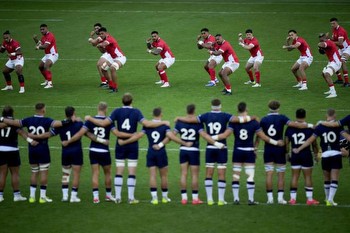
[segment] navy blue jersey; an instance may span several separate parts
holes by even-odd
[[[130,134],[137,132],[137,128],[138,122],[142,122],[144,120],[144,116],[142,115],[141,111],[135,108],[124,106],[125,107],[118,108],[113,111],[109,117],[108,117],[111,122],[116,122],[114,121],[118,122],[116,123],[118,131],[128,133],[132,133]]]
[[[50,132],[51,132],[52,135],[59,135],[61,140],[62,141],[66,141],[68,140],[74,135],[78,132],[80,131],[80,130],[83,126],[83,122],[70,122],[70,123],[61,127],[56,128],[52,128]],[[63,150],[65,150],[69,148],[74,148],[72,147],[81,148],[82,146],[81,139],[70,144],[66,147],[62,147]]]
[[[166,133],[170,131],[170,127],[165,125],[162,125],[155,128],[149,128],[143,127],[142,132],[144,132],[147,136],[149,144],[149,149],[151,149],[153,145],[157,144],[161,142],[165,139],[166,135]]]
[[[187,142],[191,142],[194,144],[191,146],[199,149],[199,144],[200,134],[199,134],[203,129],[203,125],[199,123],[197,124],[184,123],[184,122],[179,121],[175,124],[174,131],[177,133],[179,133],[182,140]]]
[[[281,114],[275,113],[269,113],[268,115],[262,118],[260,123],[261,127],[266,135],[275,140],[283,140],[283,136],[284,126],[291,120],[286,116]],[[265,145],[271,145],[267,143],[266,143]]]
[[[227,125],[233,117],[231,114],[223,112],[219,112],[213,111],[212,112],[208,112],[198,116],[197,118],[199,122],[204,124],[206,128],[206,132],[211,136],[220,134],[224,132],[227,128]],[[220,142],[225,144],[226,146],[226,139],[222,139],[224,140],[220,140]]]
[[[296,148],[300,147],[303,143],[305,143],[307,139],[313,135],[314,131],[314,129],[308,128],[300,129],[292,127],[288,127],[285,133],[285,136],[289,139],[292,148]],[[310,146],[300,151],[306,152],[311,154],[311,151]]]
[[[350,115],[348,115],[339,121],[342,126],[347,126],[348,130],[350,130]]]
[[[114,123],[112,123],[106,127],[98,126],[89,121],[86,121],[83,127],[85,128],[96,136],[103,139],[109,140],[110,136],[110,132],[114,127],[115,129]],[[94,148],[95,149],[100,149],[109,151],[109,146],[104,144],[92,141],[91,140],[90,146],[90,150]],[[96,116],[93,118],[98,119],[102,119],[102,120],[106,118],[105,116]]]
[[[14,126],[7,126],[5,127],[0,129],[0,147],[3,146],[10,147],[18,149],[18,134],[19,128]],[[10,118],[8,119],[12,119],[14,118]]]
[[[320,144],[322,151],[322,153],[333,150],[336,151],[340,151],[340,133],[343,129],[343,127],[328,127],[324,126],[320,123],[315,129],[314,135],[320,137]]]
[[[239,148],[237,147],[244,148],[253,148],[254,150],[254,137],[255,133],[260,131],[262,130],[259,124],[256,120],[252,120],[252,121],[245,123],[234,123],[230,122],[228,128],[229,126],[229,129],[233,130],[234,138],[235,136],[234,148]]]
[[[50,131],[50,129],[52,126],[54,122],[54,120],[50,118],[42,116],[34,115],[34,116],[23,119],[20,122],[21,126],[26,127],[28,130],[28,132],[34,135],[39,135]],[[48,144],[48,138],[44,138],[46,139],[37,139],[36,141],[40,142],[39,143],[39,144],[46,145]],[[32,147],[29,143],[29,148]]]

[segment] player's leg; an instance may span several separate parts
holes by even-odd
[[[298,89],[301,90],[307,90],[307,81],[306,74],[305,70],[309,67],[309,64],[305,61],[304,61],[300,64],[299,68],[300,80],[301,78],[302,86]]]
[[[20,164],[19,153],[18,155],[18,159],[14,159],[17,160],[14,165],[12,165],[10,164],[8,168],[9,168],[11,175],[11,182],[13,191],[14,199],[15,202],[20,201],[25,201],[28,199],[21,195],[19,183],[20,183],[19,171],[20,169]]]
[[[300,177],[301,166],[292,166],[292,176],[290,188],[290,197],[289,204],[293,205],[296,204],[297,194],[298,183],[299,175]]]
[[[92,185],[93,203],[95,203],[96,204],[100,202],[99,197],[99,170],[100,168],[98,163],[93,163],[95,164],[91,164],[92,178]]]
[[[164,167],[159,168],[159,172],[161,181],[162,199],[162,203],[167,203],[171,201],[171,200],[168,196],[168,166],[164,166]]]
[[[53,200],[46,196],[48,180],[48,175],[49,171],[50,163],[40,163],[39,165],[40,183],[40,197],[39,201],[40,203],[53,202],[51,201]]]
[[[255,192],[255,183],[254,179],[255,173],[255,163],[251,163],[249,160],[249,163],[246,163],[244,164],[245,172],[247,176],[247,183],[246,185],[248,193],[248,205],[255,205],[259,203],[255,202],[254,196]]]
[[[13,90],[12,82],[10,73],[15,69],[12,68],[14,68],[12,63],[11,60],[9,60],[4,67],[2,71],[6,84],[6,86],[0,90],[6,91],[4,90]]]
[[[261,78],[260,67],[262,63],[260,61],[256,60],[254,63],[253,67],[255,79],[256,80],[256,84],[251,87],[261,87],[260,76]]]
[[[300,66],[301,60],[302,59],[298,59],[293,65],[291,69],[291,71],[295,77],[297,82],[297,84],[292,87],[295,87],[300,88],[302,85],[302,80],[298,72]]]
[[[218,81],[216,77],[215,66],[216,68],[217,63],[214,59],[210,59],[209,62],[208,60],[205,66],[205,70],[206,69],[210,77],[210,80],[206,86],[215,86]]]
[[[0,171],[0,202],[4,201],[3,195],[4,193],[4,189],[6,184],[6,180],[8,172],[8,167],[6,163],[2,163],[2,162],[1,160]]]
[[[313,191],[312,174],[312,167],[303,167],[303,169],[302,169],[305,182],[305,189],[307,201],[306,204],[309,205],[315,205],[319,204],[319,202],[313,199]]]
[[[206,169],[205,182],[204,181],[207,199],[207,203],[208,205],[212,205],[214,204],[213,197],[213,177],[215,166],[215,164],[216,158],[214,149],[208,149],[207,147],[206,152],[205,165]]]
[[[336,193],[338,186],[339,175],[340,169],[332,169],[330,172],[330,178],[331,180],[329,192],[328,202],[332,204],[332,205],[336,205],[336,203],[334,201],[334,197]]]
[[[19,93],[23,93],[25,92],[24,85],[24,77],[22,71],[23,67],[23,63],[21,64],[17,64],[15,67],[16,75],[17,73],[18,80],[20,87]]]
[[[285,176],[286,164],[276,164],[277,179],[278,195],[278,203],[281,204],[287,204],[287,201],[284,200],[284,192],[285,180]]]
[[[135,198],[134,192],[135,194],[136,180],[136,175],[138,160],[137,161],[138,155],[138,151],[135,151],[136,155],[133,159],[128,159],[128,177],[127,181],[128,191],[128,199],[130,204],[136,204],[140,202]]]
[[[111,165],[110,163],[108,164],[103,164],[102,166],[104,174],[105,187],[106,193],[105,197],[106,201],[114,201],[114,198],[112,198],[112,187],[111,170]]]
[[[224,94],[231,95],[232,93],[230,80],[229,79],[229,75],[233,73],[232,72],[230,68],[228,67],[222,67],[224,68],[220,70],[219,75],[225,87],[225,90]]]
[[[69,191],[69,184],[70,176],[72,169],[73,168],[69,165],[62,165],[62,202],[66,202],[68,201]]]
[[[242,163],[234,162],[232,167],[233,171],[232,187],[233,199],[234,204],[239,204],[240,200],[239,196],[240,180],[240,176],[242,168]]]
[[[201,204],[204,203],[200,200],[199,195],[199,172],[200,166],[198,165],[191,165],[190,167],[191,171],[192,185],[192,204],[196,205],[197,204]]]
[[[72,185],[71,197],[70,202],[80,202],[80,198],[78,197],[78,193],[80,178],[81,170],[82,166],[80,165],[72,165],[73,176]]]
[[[337,97],[336,91],[334,86],[333,81],[331,77],[335,72],[336,71],[340,69],[340,67],[338,67],[338,65],[333,62],[329,63],[328,63],[327,67],[324,68],[322,72],[323,77],[327,83],[329,88],[329,91],[323,93],[329,95],[325,98],[332,98]]]
[[[116,173],[115,174],[114,181],[115,191],[115,195],[116,203],[120,203],[121,201],[121,195],[123,183],[123,175],[125,167],[125,146],[118,146],[120,147],[116,148],[115,155]]]
[[[183,204],[187,204],[188,197],[187,194],[187,179],[189,164],[187,161],[180,164],[181,172],[180,182],[181,196],[181,203]],[[192,185],[193,183],[193,175],[192,177]],[[192,186],[192,190],[193,192],[193,188]]]
[[[218,181],[218,205],[223,205],[227,204],[225,200],[226,181],[226,163],[217,163]]]
[[[157,69],[161,80],[163,81],[163,85],[160,87],[168,87],[170,86],[168,78],[166,73],[166,69],[168,68],[166,64],[164,62],[160,62],[158,65]]]
[[[254,63],[250,62],[248,61],[250,60],[248,60],[245,67],[245,70],[248,75],[249,79],[250,80],[244,83],[245,84],[255,84],[254,75],[252,69],[254,65]]]
[[[272,204],[274,203],[273,194],[273,181],[274,167],[274,163],[272,162],[268,162],[270,163],[265,163],[266,182],[266,187],[267,199],[267,204]]]
[[[30,183],[30,194],[29,201],[30,203],[34,203],[36,201],[36,197],[35,197],[37,186],[37,181],[39,177],[39,164],[30,163],[31,170]]]
[[[157,167],[155,166],[150,166],[149,169],[149,183],[151,196],[152,198],[151,203],[154,204],[158,204],[157,186]]]
[[[348,70],[347,65],[346,63],[349,58],[350,55],[349,54],[344,52],[341,58],[342,65],[342,69],[344,78],[344,82],[343,86],[346,87],[350,87],[348,74]],[[350,53],[350,49],[348,49],[349,51]]]
[[[100,87],[106,87],[110,78],[108,72],[106,70],[102,69],[102,65],[107,61],[103,56],[105,55],[103,54],[99,59],[97,62],[96,66],[100,77],[101,83],[100,82]]]

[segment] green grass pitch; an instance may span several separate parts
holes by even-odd
[[[318,32],[330,32],[329,18],[337,17],[341,26],[350,31],[349,1],[325,1],[321,0],[291,1],[194,0],[152,1],[133,0],[121,1],[79,1],[59,0],[9,1],[3,0],[0,5],[0,32],[10,30],[14,39],[20,41],[25,58],[24,74],[26,83],[26,94],[18,94],[18,84],[16,74],[11,74],[15,90],[11,92],[0,92],[0,106],[8,104],[14,106],[16,119],[33,115],[35,102],[44,102],[47,106],[47,115],[55,119],[64,119],[64,108],[68,105],[76,106],[78,116],[92,115],[96,113],[96,107],[99,101],[106,101],[109,105],[109,113],[116,107],[121,106],[121,95],[130,91],[134,97],[134,105],[150,120],[153,107],[163,107],[163,119],[172,121],[176,116],[184,115],[186,104],[195,103],[197,107],[197,114],[209,111],[211,98],[222,99],[223,111],[235,114],[237,104],[241,101],[247,102],[251,115],[263,116],[268,112],[267,104],[269,100],[276,99],[282,102],[281,112],[293,119],[295,110],[301,107],[306,108],[308,121],[314,123],[324,118],[326,109],[335,107],[339,119],[350,113],[349,103],[350,89],[336,86],[338,97],[333,99],[325,99],[323,94],[328,88],[320,73],[328,60],[317,52]],[[320,164],[314,167],[314,197],[322,202],[321,206],[313,207],[306,206],[303,179],[299,181],[298,198],[299,206],[261,205],[252,207],[245,204],[247,195],[244,179],[241,180],[241,195],[242,205],[233,207],[231,186],[232,176],[232,165],[228,164],[226,200],[231,203],[226,206],[184,206],[180,204],[178,145],[171,143],[167,145],[169,160],[169,195],[173,202],[166,205],[153,206],[149,203],[148,172],[145,166],[146,138],[140,140],[140,157],[137,176],[136,197],[143,202],[138,205],[126,205],[126,189],[124,180],[123,196],[124,202],[119,205],[103,202],[97,205],[92,203],[91,180],[88,151],[84,150],[84,161],[79,192],[82,202],[75,204],[61,203],[61,187],[60,144],[58,137],[50,139],[52,161],[49,178],[48,194],[55,202],[48,204],[12,203],[12,191],[9,178],[5,191],[5,202],[0,203],[0,232],[143,232],[292,232],[347,232],[349,228],[350,186],[350,168],[348,160],[344,158],[336,200],[342,206],[335,208],[328,208],[323,205],[323,179]],[[212,89],[203,86],[210,79],[202,67],[209,55],[203,50],[197,50],[196,37],[203,26],[209,28],[212,34],[221,33],[233,46],[240,60],[240,67],[230,78],[233,89],[233,96],[221,96],[222,83]],[[101,22],[118,41],[128,60],[124,68],[118,71],[119,92],[112,95],[100,89],[96,63],[100,55],[97,49],[90,46],[87,41],[89,34],[95,22]],[[298,51],[287,52],[282,48],[289,29],[294,29],[310,44],[315,60],[307,71],[309,91],[301,92],[291,87],[296,81],[289,70],[299,56]],[[40,34],[38,26],[45,22],[56,37],[60,59],[52,68],[54,89],[45,90],[39,84],[44,80],[36,67],[43,55],[43,51],[35,51],[32,34]],[[243,84],[248,78],[243,68],[250,54],[238,45],[237,34],[251,28],[260,42],[265,58],[261,68],[262,88],[255,89]],[[172,87],[163,90],[154,84],[158,79],[154,66],[159,58],[146,53],[145,39],[156,29],[171,48],[176,58],[175,64],[167,71]],[[261,144],[257,161],[255,199],[262,203],[266,203],[265,184]],[[26,143],[21,139],[21,190],[23,195],[29,196],[29,179],[30,169],[28,164]],[[204,179],[204,142],[202,142],[200,186],[200,197],[205,200]],[[288,164],[286,176],[285,199],[289,199],[290,168]],[[233,137],[228,140],[230,160],[232,155]],[[101,175],[100,198],[104,194],[103,181]],[[1,65],[5,64],[7,57],[1,54]],[[88,140],[84,139],[84,147],[88,148]],[[112,140],[111,149],[116,144]]]

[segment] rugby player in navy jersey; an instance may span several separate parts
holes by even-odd
[[[106,201],[115,201],[111,191],[112,187],[111,174],[111,160],[109,146],[110,131],[113,131],[115,127],[113,123],[108,125],[104,127],[99,126],[95,124],[91,121],[87,120],[79,131],[66,141],[62,142],[63,146],[70,145],[81,139],[81,137],[90,133],[94,134],[96,138],[88,136],[92,140],[89,149],[89,155],[92,172],[92,183],[93,203],[97,204],[100,202],[99,193],[99,167],[102,166],[105,178],[106,193],[105,198]],[[98,110],[97,115],[90,119],[98,119],[102,120],[107,118],[107,104],[104,102],[100,102],[98,105]]]
[[[226,139],[218,140],[217,135],[226,131],[227,125],[230,121],[235,121],[239,122],[250,121],[250,117],[248,116],[245,118],[242,117],[238,118],[230,114],[221,111],[221,101],[218,99],[213,99],[211,102],[211,111],[200,115],[189,118],[190,117],[178,117],[174,120],[190,123],[202,123],[205,125],[206,131],[210,136],[214,136],[213,139],[219,142],[224,144],[224,148],[220,149],[212,144],[208,143],[206,149],[206,170],[205,187],[207,198],[207,205],[214,205],[212,190],[213,190],[213,177],[216,163],[217,167],[218,177],[218,205],[222,206],[226,204],[224,197],[225,196],[226,182],[226,167],[228,158],[228,154],[226,144]]]
[[[292,171],[292,177],[290,189],[290,199],[289,204],[294,205],[296,204],[297,196],[298,181],[301,170],[304,177],[305,190],[307,200],[306,205],[318,205],[319,203],[317,200],[313,199],[313,184],[312,180],[313,160],[313,156],[309,145],[297,154],[292,152],[290,159]],[[313,135],[314,129],[307,128],[303,129],[288,127],[285,133],[286,154],[289,155],[290,145],[292,149],[297,148],[304,143],[307,139]],[[305,109],[296,109],[296,121],[301,123],[305,123],[306,113]],[[318,149],[316,141],[312,142],[313,153],[315,158],[317,162]]]
[[[149,168],[150,176],[150,190],[152,198],[151,203],[155,205],[158,204],[157,187],[157,170],[158,168],[161,180],[162,199],[162,203],[167,203],[172,200],[168,197],[168,161],[167,154],[165,148],[165,144],[169,143],[169,139],[177,143],[188,147],[192,146],[193,142],[185,141],[181,139],[176,137],[171,131],[169,126],[165,125],[159,125],[161,126],[151,128],[144,126],[142,131],[125,140],[118,139],[118,144],[123,145],[129,144],[134,142],[141,138],[143,135],[147,135],[149,145],[147,153],[147,162],[146,166]],[[162,113],[161,108],[155,108],[153,111],[153,122],[161,122]]]
[[[334,197],[338,188],[338,184],[340,169],[342,169],[342,158],[339,141],[340,141],[340,135],[343,134],[346,136],[342,126],[332,127],[326,126],[322,124],[317,125],[315,129],[314,134],[305,141],[302,145],[297,148],[293,149],[293,152],[297,154],[302,150],[307,147],[319,137],[320,137],[320,145],[322,152],[322,160],[321,160],[324,178],[324,185],[326,205],[329,206],[335,206],[338,204],[334,202]],[[334,109],[328,109],[326,116],[326,121],[331,123],[336,121],[336,115]]]
[[[28,145],[29,153],[29,162],[31,167],[30,190],[30,194],[29,203],[35,203],[36,201],[35,195],[39,176],[40,174],[40,196],[39,203],[43,203],[52,202],[52,199],[46,196],[47,185],[48,181],[48,172],[50,165],[50,153],[48,143],[48,138],[37,140],[39,145],[33,146],[29,141]],[[49,131],[51,127],[60,127],[67,122],[65,121],[57,121],[45,116],[46,108],[44,103],[37,103],[35,106],[35,116],[25,118],[21,120],[14,119],[2,118],[0,120],[9,125],[20,127],[26,127],[29,133],[33,135],[37,135],[42,134]]]
[[[259,137],[266,142],[277,146],[284,146],[284,142],[281,140],[277,141],[265,135],[265,134],[261,128],[259,123],[257,120],[253,120],[246,123],[234,123],[230,122],[228,127],[226,131],[213,138],[225,139],[233,133],[235,139],[234,144],[232,161],[233,165],[233,178],[232,187],[234,204],[239,204],[240,199],[239,198],[240,177],[242,168],[244,165],[245,172],[247,176],[248,205],[254,205],[258,204],[254,199],[255,185],[254,178],[255,172],[256,148],[257,142],[254,143],[254,137],[255,135]],[[248,117],[248,111],[246,103],[240,102],[237,107],[239,116],[242,117]]]
[[[192,204],[195,205],[204,203],[199,199],[198,190],[199,190],[198,181],[200,162],[199,140],[201,136],[210,143],[219,147],[223,147],[224,144],[215,141],[205,132],[201,123],[186,123],[181,121],[177,121],[174,130],[174,134],[180,134],[180,138],[185,141],[191,142],[194,144],[190,147],[180,146],[180,152],[179,159],[181,166],[181,182],[180,180],[181,190],[182,204],[187,204],[188,197],[187,196],[187,174],[190,167],[192,182]],[[195,105],[191,104],[187,106],[187,117],[191,118],[195,117]]]
[[[9,170],[11,174],[11,183],[13,190],[14,202],[28,200],[20,194],[19,183],[20,179],[19,172],[21,163],[19,150],[18,145],[18,133],[25,139],[33,145],[37,145],[37,142],[27,136],[25,132],[18,127],[14,126],[9,126],[4,123],[0,123],[0,202],[4,201],[3,194],[6,182],[7,175]],[[4,106],[2,113],[2,117],[6,118],[13,119],[14,115],[14,109],[10,106]]]
[[[169,125],[168,121],[153,122],[145,119],[140,110],[132,107],[133,98],[130,93],[125,93],[122,98],[123,107],[117,108],[112,112],[110,116],[104,119],[95,119],[87,115],[85,119],[99,126],[104,127],[116,122],[116,127],[119,133],[123,133],[125,136],[121,135],[117,135],[118,139],[127,139],[131,135],[137,132],[137,127],[139,123],[147,127],[154,127],[166,124]],[[140,203],[134,196],[136,181],[136,171],[138,159],[138,143],[136,140],[135,142],[124,146],[119,145],[117,141],[116,146],[115,154],[116,170],[116,174],[114,179],[116,204],[121,202],[121,194],[123,182],[123,175],[126,161],[127,159],[128,175],[127,183],[128,189],[128,200],[129,204],[135,204]]]
[[[284,200],[284,189],[285,179],[284,179],[286,167],[286,158],[285,147],[280,147],[273,145],[269,143],[265,143],[264,150],[264,161],[266,176],[266,180],[267,204],[274,204],[273,191],[273,178],[274,170],[276,169],[277,176],[278,200],[278,204],[287,204],[287,201]],[[291,121],[288,117],[284,115],[279,113],[280,106],[280,102],[275,100],[271,100],[268,104],[269,109],[269,113],[261,119],[260,125],[266,135],[270,137],[275,140],[283,140],[284,125],[287,125],[291,127],[304,128],[311,128],[314,126],[312,124],[302,123]]]

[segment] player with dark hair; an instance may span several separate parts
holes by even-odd
[[[117,129],[118,133],[117,137],[121,139],[127,139],[137,132],[137,125],[139,123],[146,127],[154,127],[166,124],[167,125],[170,123],[166,121],[154,122],[145,119],[140,110],[132,107],[133,98],[130,93],[125,93],[122,98],[123,107],[117,108],[112,112],[110,116],[104,119],[96,119],[89,116],[85,116],[85,120],[89,121],[98,126],[105,127],[116,122]],[[135,204],[140,203],[134,196],[136,181],[136,172],[139,152],[138,142],[136,141],[127,145],[121,145],[116,142],[115,154],[116,172],[114,181],[116,196],[116,203],[121,203],[121,194],[123,183],[123,175],[126,161],[127,159],[128,175],[127,183],[128,187],[128,202],[131,204]]]
[[[115,38],[110,35],[105,27],[102,27],[98,30],[99,36],[102,40],[95,47],[100,48],[106,51],[106,53],[104,57],[106,60],[101,66],[101,70],[104,76],[108,78],[108,70],[110,70],[111,79],[109,82],[109,86],[111,90],[111,92],[117,92],[118,90],[117,75],[116,71],[118,70],[125,65],[126,61],[126,57],[120,48]]]
[[[255,173],[255,163],[256,157],[257,139],[254,143],[254,135],[260,138],[266,142],[277,146],[284,146],[283,140],[275,140],[265,135],[260,126],[258,121],[254,120],[244,123],[236,123],[230,122],[228,128],[222,133],[216,136],[219,139],[225,139],[233,133],[235,138],[234,144],[232,161],[233,167],[233,179],[232,183],[233,199],[235,205],[240,203],[239,193],[240,183],[240,177],[242,169],[243,165],[247,176],[247,182],[246,186],[248,191],[248,205],[254,205],[258,204],[254,199],[255,187],[255,183],[254,179]],[[245,102],[240,102],[237,106],[238,113],[239,117],[248,118],[248,111],[247,106]]]
[[[6,86],[0,90],[6,91],[4,90],[13,90],[12,82],[10,73],[14,71],[16,72],[20,86],[20,88],[19,93],[23,93],[25,92],[24,83],[24,77],[22,71],[24,64],[24,59],[19,42],[18,42],[12,38],[10,33],[8,30],[3,33],[3,42],[0,48],[0,52],[2,53],[7,52],[8,60],[3,69],[3,74],[6,82]]]
[[[350,40],[348,37],[347,31],[342,27],[339,25],[338,20],[337,18],[332,18],[331,17],[330,22],[332,29],[332,35],[331,40],[336,44],[339,49],[338,51],[341,57],[342,69],[343,70],[344,82],[340,70],[336,72],[337,78],[338,78],[334,83],[344,84],[342,85],[345,87],[350,87],[348,73],[348,69],[346,65],[346,63],[350,56]]]
[[[175,142],[184,146],[191,146],[192,142],[185,141],[176,137],[171,131],[169,126],[165,125],[161,125],[157,127],[149,128],[144,126],[142,131],[125,140],[118,139],[118,144],[123,145],[129,144],[134,142],[141,138],[143,135],[147,135],[149,146],[147,152],[147,162],[146,166],[149,168],[150,178],[150,190],[152,198],[151,203],[156,205],[158,204],[157,185],[157,168],[159,171],[161,181],[162,199],[162,203],[168,203],[172,200],[168,196],[168,159],[165,146],[171,139]],[[153,122],[161,122],[162,112],[161,108],[155,108],[153,111]]]
[[[160,78],[160,80],[155,83],[161,85],[161,87],[170,87],[169,81],[165,70],[171,67],[175,62],[175,58],[170,48],[164,40],[160,38],[159,34],[156,30],[151,32],[151,38],[146,39],[147,48],[147,52],[154,55],[160,55],[161,59],[156,63],[155,67]]]
[[[319,203],[317,200],[313,199],[313,184],[312,180],[313,158],[310,148],[310,145],[296,154],[292,151],[290,159],[292,171],[292,177],[290,191],[290,197],[289,204],[294,205],[296,204],[297,196],[298,181],[301,171],[303,172],[305,183],[305,189],[307,201],[306,204],[309,205],[318,205]],[[290,143],[292,149],[297,148],[304,143],[306,139],[312,136],[315,130],[309,128],[301,129],[294,128],[288,127],[285,133],[286,152],[289,157],[290,147]],[[305,123],[306,113],[305,109],[296,109],[296,121],[300,123]],[[318,148],[315,140],[312,144],[314,158],[317,162]]]
[[[216,76],[215,69],[216,66],[221,63],[222,59],[223,59],[221,55],[217,56],[213,55],[211,55],[206,62],[204,66],[204,68],[208,73],[210,77],[210,81],[204,86],[210,87],[215,86],[219,81]],[[200,32],[201,34],[197,36],[197,47],[200,49],[206,48],[209,51],[213,49],[216,45],[215,37],[209,33],[209,29],[207,28],[203,28]]]
[[[307,80],[305,70],[312,64],[313,58],[310,48],[310,47],[306,41],[301,37],[299,37],[296,31],[292,29],[288,31],[288,36],[286,40],[286,45],[283,45],[282,49],[288,49],[286,50],[291,51],[295,49],[298,49],[300,53],[300,57],[299,58],[292,67],[291,70],[295,77],[298,83],[292,87],[294,87],[300,88],[297,90],[307,90]]]
[[[239,45],[250,52],[250,57],[247,62],[245,69],[249,77],[251,79],[243,84],[252,84],[252,87],[261,87],[260,78],[260,67],[264,59],[263,53],[260,47],[260,45],[257,39],[253,36],[253,32],[252,29],[247,29],[245,32],[246,36],[244,40],[242,37],[242,33],[238,34]],[[254,70],[254,75],[253,76],[253,73],[252,69]],[[256,81],[254,80],[254,76],[255,75]]]
[[[209,51],[210,55],[221,56],[223,56],[223,58],[225,62],[222,67],[219,73],[219,75],[224,84],[225,87],[223,91],[222,91],[224,95],[232,95],[231,84],[229,79],[229,75],[233,73],[234,71],[238,69],[239,65],[239,61],[237,56],[232,47],[228,41],[224,40],[221,34],[216,34],[215,38],[218,46],[216,47],[214,51],[212,50]]]
[[[319,40],[318,47],[326,54],[329,61],[326,67],[323,69],[322,74],[323,77],[327,83],[329,87],[329,91],[324,92],[325,95],[327,95],[326,98],[333,98],[337,97],[336,91],[333,82],[332,78],[331,78],[333,74],[340,70],[342,64],[340,60],[341,58],[336,46],[334,42],[327,38],[327,34],[323,33],[322,32],[319,36]]]
[[[38,143],[27,136],[25,132],[21,129],[19,127],[6,125],[5,123],[0,123],[0,202],[4,201],[4,197],[3,197],[8,171],[9,170],[11,174],[11,183],[13,191],[13,200],[16,202],[21,201],[25,201],[28,199],[21,195],[19,182],[20,180],[19,172],[21,163],[20,155],[18,145],[18,133],[20,135],[34,146]],[[14,109],[10,106],[4,106],[2,113],[3,118],[13,119],[14,115]]]
[[[93,46],[97,48],[102,54],[99,59],[96,65],[97,65],[97,69],[100,76],[101,84],[100,82],[100,87],[108,87],[108,81],[110,78],[108,72],[102,72],[102,68],[101,67],[103,63],[107,61],[106,56],[107,58],[108,53],[106,53],[105,49],[101,47],[97,47],[97,43],[98,45],[101,41],[102,43],[102,38],[98,35],[100,35],[99,30],[102,26],[102,24],[100,23],[96,23],[93,25],[94,29],[90,32],[90,38],[89,36],[88,42]]]
[[[32,145],[31,140],[28,141],[29,161],[31,169],[30,190],[30,195],[29,202],[32,203],[36,202],[35,194],[36,192],[39,175],[40,175],[40,196],[39,203],[43,203],[52,202],[52,199],[46,196],[47,185],[48,181],[48,173],[51,161],[50,156],[50,152],[47,138],[42,139],[38,139],[38,144],[34,146]],[[35,116],[25,118],[21,120],[5,118],[0,118],[0,122],[3,122],[9,125],[20,127],[26,127],[29,133],[33,135],[38,135],[43,134],[49,131],[51,127],[60,127],[68,122],[66,121],[57,121],[47,117],[45,117],[46,111],[46,107],[44,103],[37,103],[35,106]]]
[[[342,157],[339,142],[341,133],[343,129],[341,126],[335,127],[331,127],[320,124],[316,126],[316,127],[313,135],[306,140],[302,145],[297,148],[293,149],[293,153],[297,154],[312,143],[320,136],[320,145],[322,152],[322,166],[324,178],[324,185],[326,205],[329,206],[335,206],[338,204],[334,202],[334,197],[336,193],[338,186],[339,175],[342,168]],[[327,123],[331,123],[336,120],[336,115],[334,109],[328,109],[326,116]]]
[[[56,41],[55,37],[52,32],[48,31],[48,26],[45,24],[41,24],[40,27],[40,31],[43,37],[39,40],[36,34],[33,35],[34,42],[36,43],[35,49],[38,50],[44,50],[45,55],[41,60],[39,67],[40,72],[41,72],[45,79],[45,82],[41,83],[42,86],[47,89],[53,87],[52,80],[52,74],[50,70],[54,63],[58,60],[59,56],[57,50]]]

